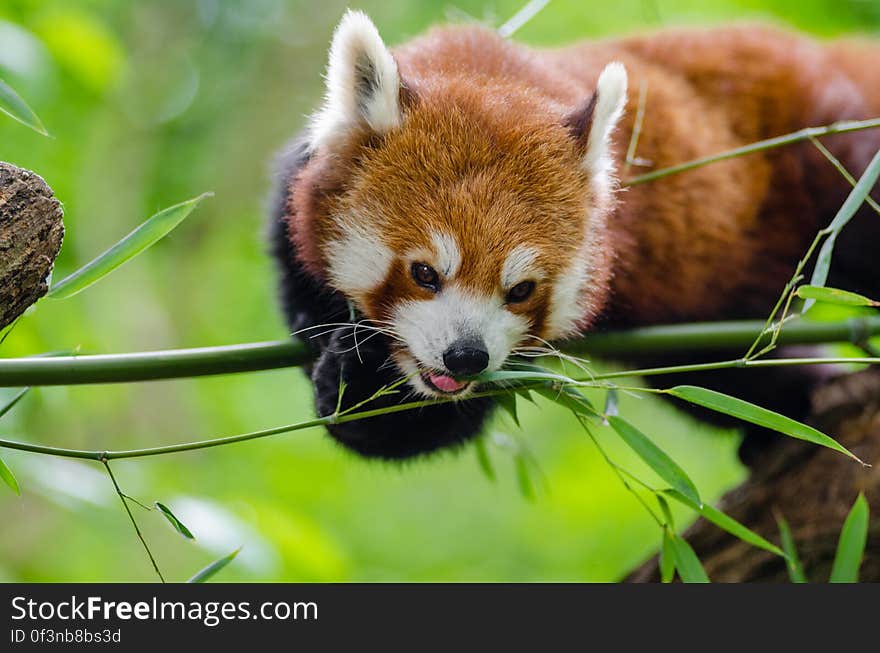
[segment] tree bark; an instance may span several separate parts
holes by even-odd
[[[811,423],[840,442],[863,460],[876,466],[865,467],[840,454],[825,448],[789,439],[772,450],[754,466],[749,480],[724,496],[718,507],[731,516],[772,542],[779,544],[778,515],[789,523],[806,576],[811,582],[827,582],[843,522],[859,492],[863,492],[875,513],[880,504],[880,370],[871,369],[839,377],[823,385],[814,393]],[[745,543],[701,518],[684,533],[702,562],[711,580],[715,582],[789,582],[785,562],[779,557]],[[880,518],[875,514],[869,526],[868,541],[860,573],[860,581],[880,583]],[[631,573],[626,580],[630,582],[655,582],[659,580],[656,556]]]
[[[62,208],[45,181],[33,173],[0,161],[0,329],[8,325],[48,291],[47,279],[60,249],[64,233]]]

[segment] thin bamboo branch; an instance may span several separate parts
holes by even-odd
[[[699,158],[676,165],[633,177],[624,181],[622,186],[632,186],[656,180],[717,162],[814,138],[836,134],[840,134],[880,127],[880,117],[867,120],[857,121],[842,121],[826,126],[806,128],[795,132],[760,141],[705,157]]]
[[[857,181],[837,158],[819,141],[814,137],[810,137],[810,141],[847,181],[854,189],[857,185]],[[880,216],[880,205],[869,194],[864,201]]]
[[[305,365],[314,359],[309,347],[303,341],[293,339],[285,341],[267,342],[215,347],[103,355],[11,358],[0,359],[0,387],[73,385],[134,382],[258,371]],[[563,344],[560,349],[574,354],[596,356],[633,355],[722,350],[737,350],[747,348],[765,328],[764,321],[731,321],[646,327],[624,331],[593,333]],[[780,335],[779,344],[810,344],[844,342],[857,343],[880,333],[880,315],[833,322],[790,321]]]
[[[136,520],[129,507],[126,500],[126,496],[122,491],[107,461],[108,460],[101,460],[112,482],[116,492],[121,501],[139,539],[148,556],[154,570],[162,583],[166,582],[164,577],[160,570],[156,560],[139,527]]]
[[[541,11],[546,7],[550,0],[531,0],[506,22],[498,28],[498,34],[504,38],[510,38],[513,34],[530,21]]]
[[[79,450],[60,448],[0,438],[0,447],[54,456],[94,460],[106,465],[109,460],[136,458],[184,452],[216,447],[317,427],[365,419],[372,417],[421,408],[455,400],[454,397],[416,401],[355,412],[348,412],[246,433],[172,445],[130,450]],[[844,363],[855,364],[880,364],[880,358],[824,358],[811,358],[751,360],[737,359],[708,363],[612,372],[591,375],[587,380],[555,381],[552,385],[579,387],[606,387],[602,382],[609,379],[636,376],[655,376],[676,373],[751,367],[774,367],[790,365],[810,365]],[[473,398],[488,397],[510,392],[510,387],[494,387],[469,395]],[[548,383],[546,379],[523,382],[516,389],[529,389],[546,388]],[[628,388],[636,391],[665,394],[667,390],[647,388]]]

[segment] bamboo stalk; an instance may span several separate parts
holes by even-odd
[[[259,371],[306,365],[314,358],[305,342],[292,338],[286,341],[267,342],[202,348],[102,355],[8,358],[0,360],[0,387],[72,385],[134,382]],[[563,344],[560,349],[578,355],[599,356],[663,354],[677,352],[745,350],[764,329],[764,321],[733,321],[646,327],[618,332],[593,333]],[[795,321],[787,323],[780,336],[779,344],[809,344],[864,341],[868,337],[880,335],[880,315],[830,323]]]

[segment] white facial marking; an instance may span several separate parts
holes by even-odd
[[[455,276],[461,264],[461,255],[457,244],[453,236],[444,233],[436,232],[432,236],[432,240],[435,249],[438,271],[448,278]]]
[[[403,301],[396,309],[392,317],[396,331],[405,340],[409,354],[416,360],[410,360],[405,356],[398,358],[398,362],[405,374],[415,374],[421,369],[444,370],[443,353],[459,338],[476,337],[483,340],[489,354],[488,370],[498,370],[514,348],[528,332],[529,324],[526,318],[512,313],[504,308],[501,298],[497,296],[479,296],[450,284],[432,299]],[[425,394],[436,394],[414,377],[411,384]]]
[[[364,223],[356,218],[340,221],[343,233],[341,237],[328,243],[326,249],[328,261],[328,274],[331,285],[356,300],[361,300],[364,294],[376,289],[385,280],[394,257],[390,248],[385,245],[380,236]]]
[[[608,205],[587,208],[582,239],[575,254],[554,281],[545,329],[547,338],[552,340],[574,335],[577,331],[578,322],[583,319],[586,309],[584,305],[584,290],[591,279],[595,264],[593,253],[599,246],[595,234],[600,233],[607,219]]]
[[[596,245],[593,236],[601,227],[612,207],[612,201],[616,187],[613,153],[611,149],[611,136],[623,113],[627,99],[627,71],[621,62],[611,62],[602,70],[597,85],[597,100],[592,119],[587,150],[583,162],[584,169],[589,173],[593,190],[593,205],[586,208],[587,214],[581,243],[574,257],[555,280],[546,327],[546,336],[550,339],[557,339],[575,334],[577,323],[584,317],[583,290],[590,279],[593,262],[592,253]]]
[[[400,80],[397,65],[374,25],[363,12],[348,10],[335,30],[330,49],[326,80],[325,104],[313,117],[310,127],[310,142],[312,150],[329,147],[345,136],[348,131],[363,121],[377,133],[384,133],[401,125],[400,92]]]
[[[519,245],[510,252],[504,262],[501,274],[501,283],[503,288],[508,289],[520,282],[528,280],[539,281],[543,276],[543,272],[534,265],[538,255],[538,250],[532,247],[524,245]]]
[[[574,334],[578,321],[583,317],[584,313],[581,296],[583,288],[589,280],[589,247],[585,243],[578,251],[571,263],[563,270],[555,281],[551,295],[550,306],[545,327],[546,337],[551,340],[562,338]]]
[[[597,101],[594,109],[586,154],[583,161],[583,165],[593,178],[593,184],[601,204],[609,200],[615,184],[613,154],[611,150],[611,135],[623,113],[627,98],[627,71],[621,62],[611,62],[604,68],[597,82]]]

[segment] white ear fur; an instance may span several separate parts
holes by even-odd
[[[313,117],[310,129],[310,143],[313,150],[327,146],[363,121],[377,133],[384,133],[398,126],[401,122],[400,95],[400,80],[397,65],[371,20],[363,12],[348,10],[335,30],[330,49],[326,80],[325,104]]]
[[[599,77],[596,90],[597,98],[592,117],[586,153],[583,160],[583,164],[593,177],[597,186],[601,188],[609,188],[615,174],[611,149],[611,135],[623,113],[627,98],[627,71],[621,62],[612,62],[605,67]]]

